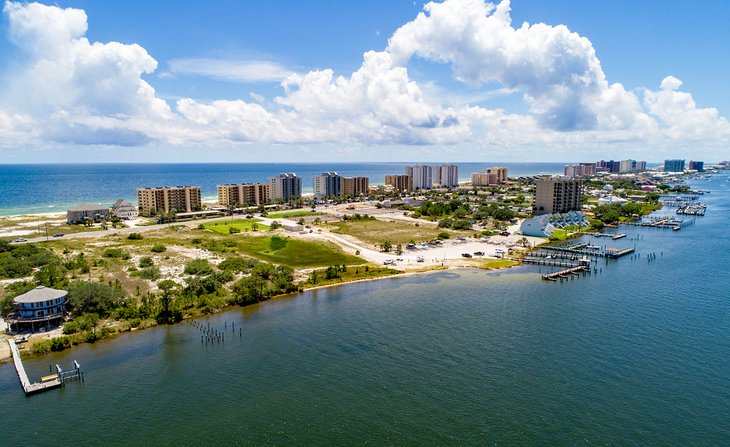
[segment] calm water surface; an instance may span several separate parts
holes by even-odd
[[[198,330],[187,324],[151,329],[26,362],[30,374],[36,378],[48,372],[49,363],[67,365],[76,358],[84,368],[86,381],[26,399],[11,364],[0,366],[0,403],[4,423],[3,445],[264,445],[406,445],[727,445],[730,434],[730,278],[730,175],[721,175],[699,185],[714,192],[703,199],[709,204],[708,215],[682,231],[622,228],[630,237],[610,243],[620,248],[635,244],[641,257],[597,265],[603,272],[562,283],[544,283],[532,267],[496,273],[468,270],[389,279],[320,290],[228,312],[201,321],[219,329],[236,324],[222,345],[202,345]],[[657,260],[648,262],[648,253],[657,253]]]

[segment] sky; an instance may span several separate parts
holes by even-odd
[[[730,89],[725,88],[730,75],[730,31],[725,23],[730,14],[730,2],[641,1],[517,0],[490,3],[482,0],[448,0],[430,3],[397,0],[324,2],[254,0],[228,1],[59,0],[52,3],[4,2],[0,30],[0,163],[97,162],[133,162],[514,161],[588,161],[629,158],[653,161],[675,158],[715,161],[730,159]]]

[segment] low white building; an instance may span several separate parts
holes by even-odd
[[[598,201],[598,205],[610,205],[616,203],[623,205],[629,202],[628,201],[628,200],[623,198],[611,195],[607,195],[607,196],[599,198]]]

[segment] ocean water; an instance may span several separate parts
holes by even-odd
[[[216,197],[216,185],[226,183],[268,182],[268,178],[284,172],[294,172],[303,177],[303,190],[312,193],[314,176],[326,171],[334,171],[347,176],[368,176],[372,184],[382,184],[386,175],[403,173],[405,166],[412,163],[299,163],[295,164],[279,163],[217,163],[211,164],[32,164],[0,165],[0,216],[36,213],[61,212],[72,206],[86,203],[111,205],[116,199],[123,198],[136,203],[136,188],[154,186],[195,185],[200,186],[202,195],[210,199]],[[563,173],[564,163],[458,163],[461,180],[470,179],[471,173],[481,171],[490,166],[508,166],[510,176]]]
[[[730,430],[730,175],[722,174],[696,185],[713,192],[703,198],[709,206],[707,215],[681,231],[622,227],[628,238],[601,243],[623,247],[635,245],[639,255],[597,264],[598,273],[558,283],[542,282],[536,267],[497,272],[461,270],[359,283],[305,293],[219,314],[198,322],[227,332],[224,344],[202,344],[198,329],[189,324],[154,328],[26,362],[26,368],[35,379],[49,372],[49,364],[69,365],[76,358],[85,372],[85,382],[25,398],[11,363],[0,367],[0,404],[4,421],[3,445],[581,445],[642,445],[713,446],[728,445]]]

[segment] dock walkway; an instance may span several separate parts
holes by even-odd
[[[556,278],[562,278],[566,276],[579,274],[579,272],[584,272],[589,270],[588,266],[582,265],[555,272],[542,275],[542,280],[556,281]]]
[[[12,355],[16,371],[18,375],[22,387],[25,394],[28,395],[49,389],[60,387],[62,384],[62,380],[58,377],[52,378],[49,380],[38,383],[31,383],[23,366],[19,351],[14,340],[10,339],[8,342]]]

